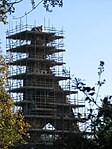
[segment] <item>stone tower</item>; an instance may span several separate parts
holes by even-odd
[[[16,105],[16,109],[21,110],[27,122],[31,123],[31,128],[28,130],[31,137],[28,141],[28,145],[20,145],[16,148],[25,148],[29,149],[38,148],[50,148],[54,146],[54,142],[59,139],[62,140],[66,137],[73,133],[79,133],[79,129],[77,127],[77,123],[79,120],[74,113],[75,109],[84,106],[80,105],[73,104],[76,102],[71,103],[70,94],[76,94],[76,91],[70,91],[70,72],[66,70],[64,66],[63,57],[62,53],[66,50],[63,49],[63,36],[61,31],[57,31],[53,28],[44,28],[44,30],[42,26],[37,27],[27,26],[23,26],[18,29],[7,32],[7,55],[9,56],[10,74],[9,78],[10,82],[10,86],[9,91],[14,99]]]

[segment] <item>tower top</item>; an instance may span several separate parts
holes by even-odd
[[[32,31],[45,32],[44,27],[42,24],[41,26],[35,27],[32,28]]]

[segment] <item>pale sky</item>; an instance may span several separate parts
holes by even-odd
[[[66,51],[64,55],[64,60],[66,63],[66,67],[71,69],[71,74],[74,74],[74,76],[85,80],[88,85],[94,86],[98,79],[97,70],[100,60],[105,61],[105,71],[101,77],[106,79],[106,84],[102,88],[100,92],[102,96],[108,95],[112,95],[112,38],[112,0],[64,0],[64,5],[62,9],[58,7],[54,8],[52,13],[46,12],[42,4],[39,5],[36,10],[35,10],[27,16],[27,21],[29,25],[35,25],[33,24],[41,25],[45,23],[45,26],[53,26],[60,30],[63,28],[65,37],[64,42]],[[19,17],[23,15],[27,12],[31,10],[31,1],[23,0],[23,2],[17,5],[15,14],[12,15]],[[5,32],[9,27],[9,25],[4,25],[0,22],[0,31],[1,37],[0,37],[2,44],[2,48],[5,52]],[[10,25],[14,27],[15,24],[19,24],[20,20],[13,19],[13,17],[9,15]],[[26,16],[22,20],[23,24],[27,23],[26,22]],[[40,1],[36,0],[34,1]]]

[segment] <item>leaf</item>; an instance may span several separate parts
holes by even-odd
[[[87,101],[91,99],[87,96],[85,99],[85,101]]]
[[[89,95],[93,96],[95,93],[96,92],[93,92],[89,93]]]
[[[29,134],[26,133],[28,128],[31,126],[29,124],[25,122],[24,117],[18,111],[14,112],[14,104],[13,100],[9,94],[7,93],[6,88],[8,85],[7,77],[8,75],[8,69],[7,65],[6,65],[3,57],[1,55],[0,57],[0,67],[1,71],[0,82],[0,148],[6,149],[5,148],[9,149],[8,148],[9,146],[13,146],[15,142],[20,141],[24,143],[26,143],[24,139],[23,140],[23,136],[29,137]],[[2,147],[1,145],[2,143]]]

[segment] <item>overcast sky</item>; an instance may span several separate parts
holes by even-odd
[[[64,5],[62,9],[58,7],[54,8],[52,13],[46,12],[42,4],[39,5],[36,10],[35,10],[27,16],[27,24],[32,25],[37,24],[37,26],[42,24],[46,26],[53,26],[60,30],[63,28],[65,37],[64,41],[66,52],[64,55],[64,59],[66,63],[67,68],[71,68],[71,73],[76,77],[83,79],[87,82],[88,85],[94,86],[98,79],[97,70],[100,60],[105,61],[105,71],[102,76],[102,79],[106,78],[106,84],[102,88],[100,93],[104,96],[112,93],[112,0],[64,0]],[[15,14],[14,14],[17,18],[23,16],[27,12],[31,10],[31,1],[23,0],[23,2],[17,5]],[[9,24],[4,26],[1,22],[0,25],[0,31],[1,37],[0,37],[2,44],[2,48],[5,52],[5,31],[9,28]],[[20,23],[20,19],[15,19],[11,16],[9,16],[10,27],[14,27],[15,25]],[[26,17],[22,17],[22,21],[24,25],[26,22]],[[37,1],[39,0],[34,0]]]

